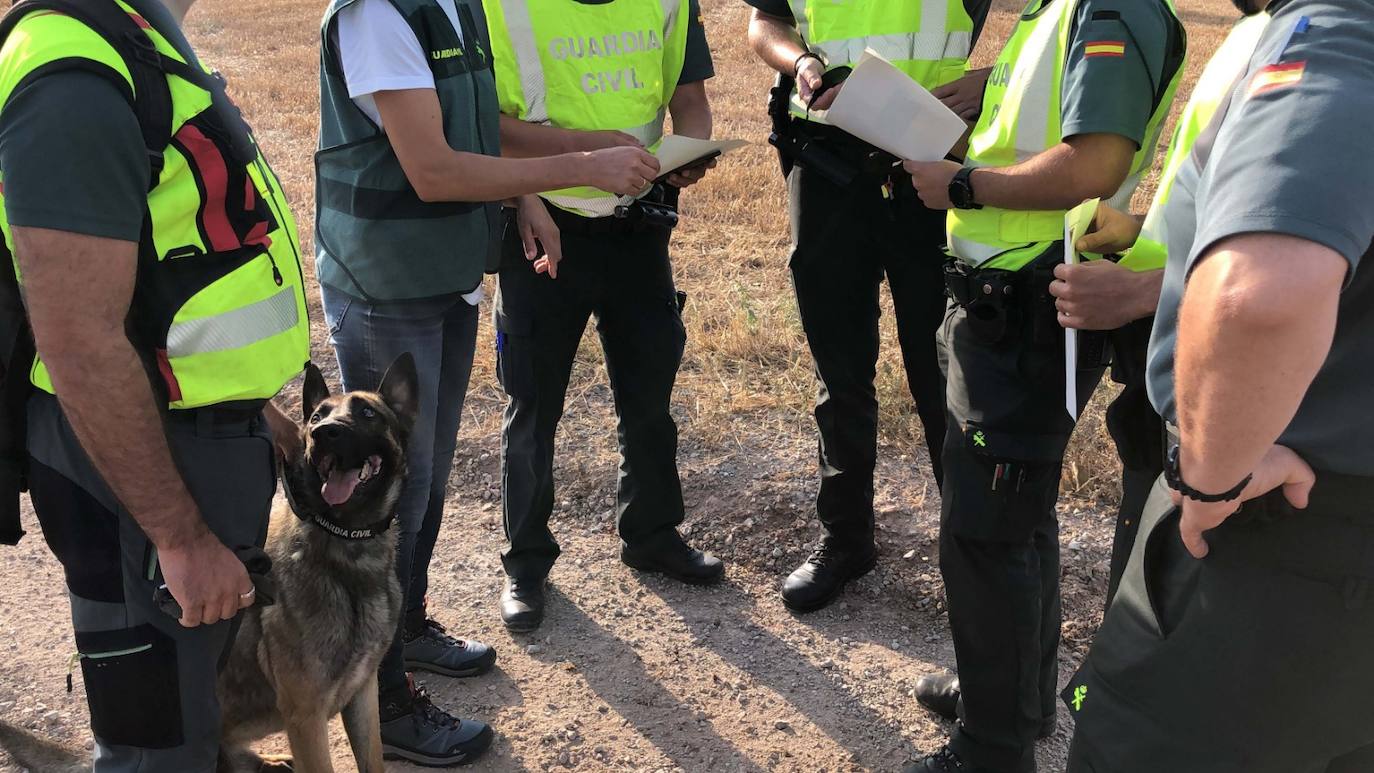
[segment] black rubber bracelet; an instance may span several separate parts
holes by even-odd
[[[819,54],[818,54],[809,50],[798,56],[794,63],[794,77],[798,74],[802,63],[805,59],[814,58],[824,66],[825,62]]]
[[[1165,478],[1168,486],[1185,497],[1201,503],[1213,503],[1232,502],[1239,498],[1253,478],[1253,474],[1247,476],[1233,488],[1220,494],[1208,494],[1197,490],[1189,486],[1183,481],[1180,466],[1180,449],[1179,445],[1174,445],[1168,452],[1165,470]]]

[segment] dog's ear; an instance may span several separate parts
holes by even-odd
[[[418,376],[413,356],[408,352],[402,354],[391,364],[383,378],[377,391],[386,403],[402,422],[407,432],[412,428],[418,409]]]
[[[314,363],[310,362],[306,365],[305,377],[302,389],[302,404],[303,418],[307,423],[319,404],[330,396],[330,390],[321,372]]]

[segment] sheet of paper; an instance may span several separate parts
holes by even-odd
[[[669,135],[664,137],[658,149],[654,154],[660,164],[660,174],[665,175],[718,151],[722,156],[750,144],[748,141],[735,139],[723,140],[705,140],[677,135]]]
[[[968,129],[965,122],[918,83],[870,49],[861,58],[847,79],[831,107],[824,113],[825,121],[904,160],[933,161],[943,159]]]
[[[1079,239],[1087,233],[1093,222],[1100,199],[1092,199],[1069,211],[1065,217],[1064,258],[1066,264],[1073,265],[1079,263],[1079,255],[1075,247]],[[1076,421],[1078,417],[1078,400],[1076,379],[1078,354],[1077,345],[1077,331],[1071,328],[1065,328],[1065,342],[1066,408],[1070,416]]]

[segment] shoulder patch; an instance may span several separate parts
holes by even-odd
[[[1279,89],[1293,87],[1300,83],[1305,73],[1306,61],[1293,62],[1269,65],[1257,71],[1252,79],[1246,97],[1254,97],[1258,95]]]
[[[1125,41],[1102,40],[1085,43],[1085,58],[1106,57],[1124,57],[1126,45]]]

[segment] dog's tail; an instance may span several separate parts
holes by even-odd
[[[0,748],[9,754],[18,765],[32,771],[46,773],[77,773],[90,770],[91,763],[76,752],[49,739],[44,738],[4,720],[0,720]]]

